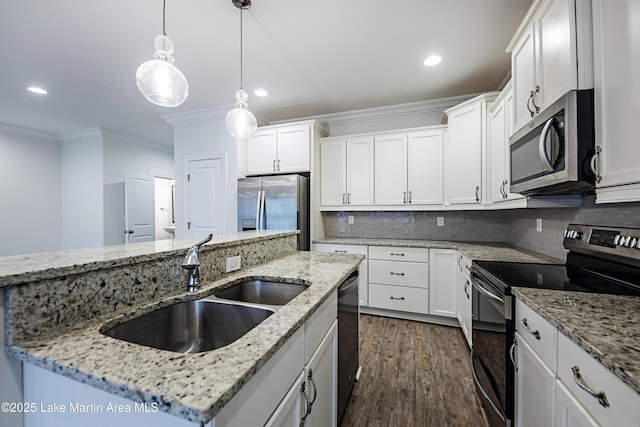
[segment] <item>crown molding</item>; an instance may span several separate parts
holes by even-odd
[[[0,122],[0,133],[12,135],[50,143],[58,143],[58,140],[55,134],[15,125],[9,124],[8,123]]]
[[[169,114],[161,116],[166,122],[175,128],[176,127],[210,123],[216,121],[224,120],[227,113],[236,106],[232,104],[229,104],[220,106]],[[253,113],[259,125],[266,125],[271,124],[260,115]]]
[[[57,134],[57,139],[59,143],[64,144],[70,143],[89,142],[96,142],[103,143],[103,137],[101,129],[98,127],[92,127],[84,129],[79,130],[61,133]]]
[[[116,130],[103,127],[99,127],[100,130],[103,136],[109,140],[114,140],[125,144],[141,146],[145,148],[150,148],[155,150],[173,154],[173,146],[163,144],[155,143],[151,141],[129,134]]]
[[[444,110],[467,100],[478,94],[471,94],[424,101],[420,101],[395,105],[371,108],[348,111],[344,112],[327,114],[298,119],[295,120],[315,119],[322,125],[326,127],[335,126],[340,126],[352,124],[404,117],[411,117],[428,115],[436,113],[440,113],[444,114]],[[287,120],[275,122],[271,124],[285,123]]]

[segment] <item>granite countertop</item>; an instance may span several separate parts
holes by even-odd
[[[161,410],[192,421],[206,422],[212,419],[254,374],[319,307],[349,274],[356,269],[362,259],[362,255],[326,254],[307,252],[299,252],[285,257],[229,275],[217,281],[203,283],[201,292],[194,294],[186,293],[159,301],[127,314],[122,314],[124,320],[178,300],[194,299],[210,295],[218,288],[225,287],[242,277],[267,278],[285,278],[311,283],[307,289],[237,341],[225,347],[213,351],[186,355],[140,346],[102,335],[99,331],[107,323],[113,323],[114,315],[105,315],[87,327],[62,334],[43,341],[17,342],[8,348],[8,352],[17,358],[98,388],[139,402],[158,403]]]
[[[515,247],[505,243],[493,242],[468,242],[425,240],[393,239],[359,238],[325,238],[314,240],[313,243],[320,244],[334,244],[357,245],[404,247],[453,249],[458,250],[473,260],[491,260],[511,262],[554,263],[564,263],[564,261],[541,254]]]
[[[516,287],[512,289],[516,296],[541,315],[565,335],[597,360],[638,393],[640,393],[640,297],[597,294],[554,290],[546,290]]]
[[[48,279],[137,263],[173,257],[184,256],[185,250],[202,239],[167,239],[148,242],[69,250],[0,257],[0,288],[23,283],[27,280],[31,282],[38,280]],[[299,234],[299,231],[271,231],[262,230],[214,236],[211,241],[201,247],[201,252],[209,249],[235,245],[258,238],[265,239]]]

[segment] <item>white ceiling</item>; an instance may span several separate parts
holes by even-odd
[[[510,61],[504,50],[533,0],[253,0],[253,6],[244,16],[244,86],[249,94],[249,108],[269,122],[496,90],[509,71]],[[166,31],[175,44],[175,64],[185,74],[191,90],[185,104],[171,110],[148,103],[137,90],[134,78],[137,67],[153,55],[153,37],[162,32],[162,0],[0,0],[0,122],[58,134],[99,126],[122,132],[153,142],[172,145],[172,129],[160,116],[170,113],[231,105],[239,82],[239,12],[229,0],[167,0]],[[428,68],[421,64],[433,52],[445,58],[439,66]],[[26,92],[27,85],[41,85],[50,92],[45,97]],[[269,97],[259,98],[252,93],[259,86],[269,91]]]

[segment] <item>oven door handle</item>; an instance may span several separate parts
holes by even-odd
[[[553,172],[554,168],[550,161],[550,160],[546,151],[546,140],[551,127],[555,119],[556,118],[552,117],[546,123],[543,129],[539,139],[539,154],[542,161],[545,167],[548,172]]]
[[[484,398],[490,405],[494,411],[500,418],[504,422],[506,423],[506,418],[503,414],[501,410],[497,408],[493,401],[491,400],[486,392],[482,386],[477,376],[473,362],[475,356],[473,347],[470,353],[471,369],[474,381]]]
[[[487,297],[493,300],[501,305],[505,305],[504,299],[499,296],[492,293],[483,287],[479,282],[478,276],[472,273],[472,280],[471,280],[473,288],[475,288],[478,292]]]

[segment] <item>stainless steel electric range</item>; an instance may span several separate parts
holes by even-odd
[[[570,224],[564,234],[563,246],[569,250],[565,264],[545,264],[485,261],[473,261],[471,272],[473,288],[473,316],[471,362],[477,392],[492,426],[511,426],[514,412],[514,368],[509,356],[509,349],[513,342],[515,329],[513,323],[515,304],[511,288],[520,287],[621,295],[640,296],[640,229],[632,228]]]

